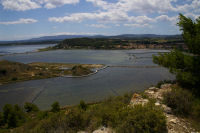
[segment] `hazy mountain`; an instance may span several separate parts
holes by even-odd
[[[61,41],[65,39],[78,38],[86,37],[91,38],[110,38],[127,39],[134,39],[151,38],[181,38],[181,35],[164,35],[148,34],[124,34],[120,35],[112,36],[96,35],[64,35],[50,36],[46,36],[35,38],[30,39],[26,40],[10,41],[0,41],[0,44],[9,44],[16,43],[14,44],[20,43],[32,42],[30,43],[38,42],[43,42],[54,41],[56,42]]]

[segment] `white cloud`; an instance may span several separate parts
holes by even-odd
[[[66,4],[74,4],[79,3],[79,0],[1,0],[1,3],[4,9],[20,11],[24,11],[34,9],[41,8],[43,7],[49,9],[54,8],[65,5]]]
[[[48,9],[54,8],[65,5],[66,4],[74,4],[79,3],[79,0],[41,0],[41,2],[39,3],[44,4],[44,7]]]
[[[127,20],[128,17],[127,14],[119,12],[100,12],[98,13],[75,13],[68,16],[60,17],[50,17],[49,20],[51,22],[60,22],[58,23],[67,22],[82,22],[84,20],[97,20],[103,22],[111,22],[111,20],[114,24],[114,22],[118,22]]]
[[[109,28],[109,26],[102,24],[90,24],[92,25],[88,25],[89,27],[102,28]]]
[[[172,23],[172,24],[176,24],[178,21],[178,16],[170,17],[166,15],[161,15],[155,18],[156,21],[168,21]]]
[[[40,5],[33,1],[29,0],[2,0],[1,3],[4,9],[14,10],[19,11],[23,11],[33,9],[40,8]]]
[[[155,12],[160,13],[169,11],[174,10],[175,10],[175,7],[172,6],[171,1],[172,0],[118,0],[118,2],[116,3],[109,3],[103,0],[86,0],[87,2],[91,2],[95,5],[105,10],[118,10],[127,12],[132,11],[134,11],[142,13],[151,13]]]
[[[131,27],[137,27],[141,28],[148,27],[152,27],[148,24],[124,24],[124,26]]]
[[[37,20],[29,18],[24,19],[26,18],[20,18],[19,20],[13,21],[0,22],[0,24],[5,25],[10,25],[19,24],[23,24],[36,23],[37,21]]]

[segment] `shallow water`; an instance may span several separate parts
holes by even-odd
[[[119,66],[117,67],[109,67],[105,69],[98,72],[97,74],[82,78],[68,78],[60,77],[47,79],[35,80],[5,85],[0,85],[0,108],[6,103],[23,103],[26,101],[32,101],[36,104],[42,109],[48,109],[54,101],[58,101],[62,105],[71,105],[79,103],[80,100],[84,100],[88,102],[98,101],[112,95],[120,95],[126,92],[134,91],[142,91],[149,86],[157,83],[158,81],[166,79],[174,79],[173,75],[169,73],[167,69],[161,67],[155,68],[152,67],[148,68],[142,68],[145,66],[158,66],[152,62],[152,54],[156,54],[159,52],[169,52],[165,50],[57,50],[55,51],[49,51],[36,53],[32,53],[11,55],[7,55],[0,58],[9,60],[22,62],[26,63],[33,62],[56,62],[71,63],[94,64],[103,64],[113,66]],[[142,66],[137,68],[125,67],[119,67],[122,66]]]
[[[37,50],[38,49],[46,48],[47,47],[53,46],[56,44],[40,44],[36,45],[18,45],[12,46],[13,45],[4,46],[6,45],[1,46],[0,44],[0,55],[12,54],[21,53],[32,52]]]

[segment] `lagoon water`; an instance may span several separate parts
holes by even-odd
[[[103,64],[107,65],[112,66],[100,71],[96,74],[88,77],[78,78],[67,78],[61,77],[46,79],[28,81],[16,83],[5,85],[0,85],[0,109],[6,103],[18,104],[22,104],[27,101],[36,103],[41,109],[48,109],[54,101],[58,101],[62,105],[73,105],[79,103],[80,100],[84,100],[87,102],[91,102],[98,101],[110,96],[116,95],[120,95],[127,92],[131,92],[142,91],[149,86],[157,83],[158,81],[166,79],[166,80],[175,78],[174,75],[170,74],[166,68],[160,67],[152,67],[157,65],[152,62],[152,55],[155,54],[156,55],[160,52],[169,52],[165,50],[56,50],[54,51],[50,51],[34,53],[19,54],[7,55],[0,57],[0,60],[4,59],[8,60],[21,62],[25,63],[36,62],[49,62],[70,63],[93,64]],[[131,67],[136,66],[138,67]]]
[[[21,53],[32,52],[37,51],[35,50],[45,48],[50,46],[54,46],[56,44],[43,44],[41,45],[13,45],[15,46],[10,45],[6,46],[5,45],[1,46],[0,44],[0,55],[11,54]]]

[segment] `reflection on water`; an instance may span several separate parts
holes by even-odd
[[[158,82],[158,81],[166,79],[174,79],[174,76],[168,72],[168,70],[164,68],[142,68],[138,67],[134,68],[122,67],[110,67],[100,71],[96,74],[88,77],[80,78],[67,78],[61,77],[46,79],[39,80],[35,80],[0,86],[0,107],[6,103],[22,103],[26,101],[32,101],[38,105],[41,109],[45,109],[49,108],[54,101],[58,101],[62,105],[70,105],[79,103],[80,99],[89,102],[101,100],[111,95],[119,95],[126,92],[135,91],[142,91],[147,87]],[[0,59],[5,59],[27,63],[30,62],[60,62],[73,63],[96,64],[116,65],[131,66],[157,66],[152,61],[152,54],[157,54],[157,52],[166,52],[168,51],[144,50],[58,50],[56,51],[51,51],[36,53],[23,54],[11,55],[0,57]]]

